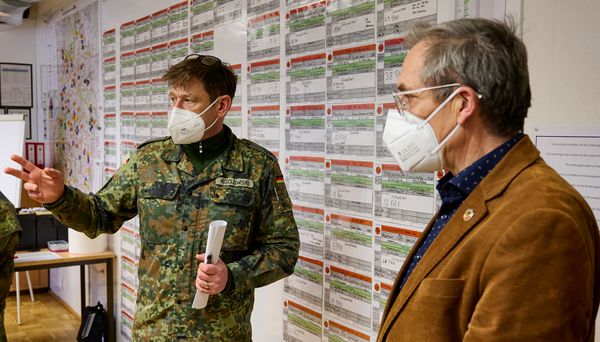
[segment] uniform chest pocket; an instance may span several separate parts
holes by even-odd
[[[159,244],[168,243],[173,240],[175,228],[174,228],[177,221],[177,210],[176,212],[178,194],[181,185],[176,183],[143,183],[139,189],[138,207],[140,226],[145,228],[140,230],[141,239],[144,243],[155,244]]]
[[[254,219],[255,197],[254,189],[242,187],[216,185],[211,187],[209,193],[210,199],[207,226],[210,221],[215,220],[224,220],[228,223],[222,246],[222,250],[244,250],[248,248],[252,223]]]

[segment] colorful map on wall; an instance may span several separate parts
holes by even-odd
[[[56,45],[56,61],[58,69],[58,103],[53,104],[57,117],[50,123],[55,139],[55,167],[64,173],[66,183],[86,192],[91,192],[93,160],[99,156],[98,146],[100,129],[98,117],[98,88],[100,71],[98,5],[97,0],[86,4],[78,3],[63,13],[62,18],[55,23]]]

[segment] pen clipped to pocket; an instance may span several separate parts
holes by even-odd
[[[205,263],[217,264],[218,258],[222,244],[227,225],[227,222],[223,220],[215,220],[210,223],[205,253]],[[199,309],[206,307],[209,295],[196,290],[196,293],[192,304],[192,308]]]

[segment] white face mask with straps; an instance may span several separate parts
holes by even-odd
[[[218,97],[201,113],[195,113],[195,112],[175,107],[171,109],[168,121],[168,130],[173,141],[177,144],[188,144],[197,142],[201,140],[205,132],[210,129],[217,123],[218,116],[209,127],[205,127],[205,123],[202,117],[217,101],[220,98]]]
[[[443,168],[442,161],[441,149],[459,129],[460,125],[457,123],[450,133],[443,139],[441,143],[438,143],[435,133],[429,122],[448,103],[457,95],[460,89],[457,89],[445,100],[424,120],[409,112],[403,109],[403,115],[397,110],[389,110],[387,116],[386,122],[383,134],[383,141],[387,148],[398,163],[402,171],[407,172],[433,172]]]

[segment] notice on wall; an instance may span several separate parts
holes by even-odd
[[[600,133],[600,129],[596,128],[566,129],[536,128],[533,137],[534,143],[541,153],[542,158],[575,188],[585,199],[592,210],[599,225],[600,225]]]

